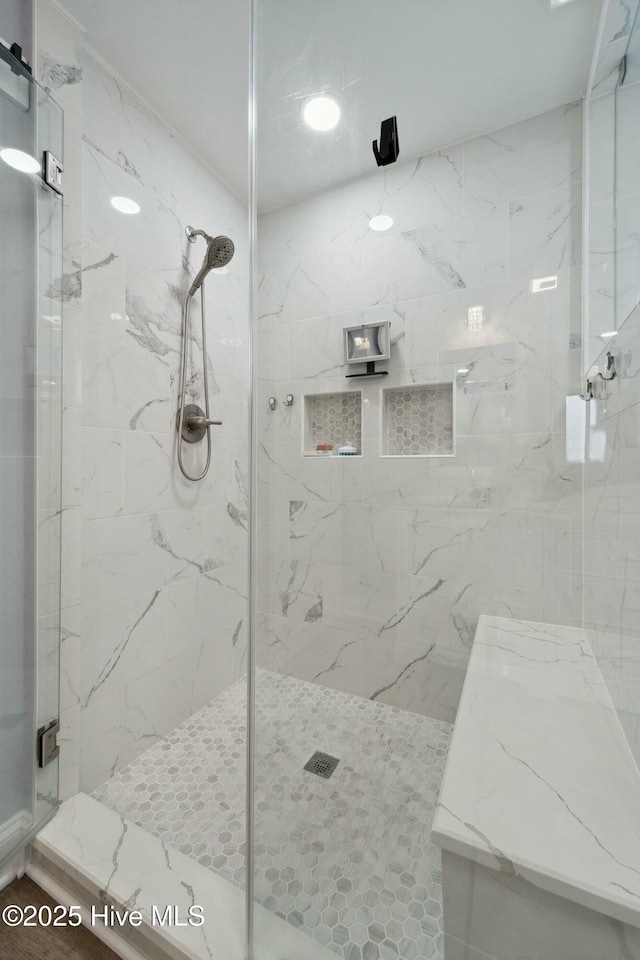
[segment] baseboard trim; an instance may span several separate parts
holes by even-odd
[[[29,812],[25,810],[21,810],[0,826],[0,848],[14,836],[19,833],[26,834],[31,829],[33,822],[32,818]]]
[[[90,925],[90,908],[85,904],[78,902],[78,896],[68,890],[60,883],[46,870],[34,863],[28,863],[26,870],[26,875],[58,903],[64,906],[79,906],[81,911],[83,925],[98,939],[123,960],[151,960],[151,954],[144,955],[129,944],[108,928],[100,924]]]

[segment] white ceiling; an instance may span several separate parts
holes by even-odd
[[[255,0],[258,67],[258,178],[261,209],[269,209],[376,169],[371,147],[382,119],[396,113],[402,160],[533,115],[580,96],[584,93],[602,0],[577,0],[551,5],[552,0]],[[163,0],[65,0],[65,4],[87,29],[88,41],[161,115],[214,166],[239,195],[246,196],[247,102],[249,0]],[[301,121],[301,107],[307,96],[326,91],[338,98],[344,112],[340,125],[328,134],[313,133]]]
[[[250,0],[58,0],[86,28],[86,40],[147,102],[165,120],[212,165],[239,196],[245,197],[247,192],[247,115]]]

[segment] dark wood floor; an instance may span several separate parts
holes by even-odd
[[[14,928],[7,927],[0,918],[0,960],[118,960],[117,956],[85,927],[18,927]],[[5,906],[14,904],[23,908],[29,905],[39,906],[47,905],[53,908],[57,903],[26,876],[0,891],[0,913]]]

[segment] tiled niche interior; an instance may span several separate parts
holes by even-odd
[[[383,389],[382,420],[382,456],[454,456],[453,401],[453,383],[436,383]]]
[[[305,395],[303,399],[304,405],[304,453],[309,454],[315,450],[317,444],[331,444],[335,454],[340,446],[348,444],[356,448],[357,452],[361,454],[362,418],[362,401],[360,392],[346,392],[312,395]]]

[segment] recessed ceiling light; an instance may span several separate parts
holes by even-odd
[[[601,333],[599,336],[603,339],[608,339],[616,336],[617,335],[617,331],[613,330],[614,331],[609,331]]]
[[[547,277],[532,279],[530,288],[532,293],[543,292],[557,288],[558,282],[557,276],[551,276]]]
[[[111,205],[118,211],[124,214],[130,215],[134,215],[139,213],[141,209],[139,204],[130,198],[122,196],[115,196],[111,198]]]
[[[323,95],[309,99],[305,104],[303,111],[303,119],[312,129],[320,131],[327,131],[332,129],[336,126],[340,119],[340,108],[337,102],[331,97]]]
[[[21,172],[28,173],[37,173],[41,171],[41,162],[31,155],[20,150],[12,148],[5,148],[0,151],[0,158],[8,165]]]
[[[369,227],[373,230],[378,232],[385,231],[391,228],[394,222],[392,216],[381,214],[371,218],[369,222]]]

